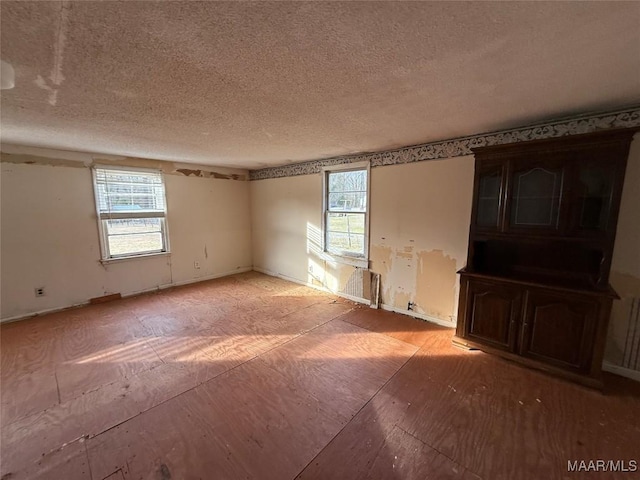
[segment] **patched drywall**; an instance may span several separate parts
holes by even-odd
[[[1,174],[1,277],[2,319],[17,317],[85,302],[89,299],[113,293],[129,294],[177,283],[183,283],[251,268],[251,231],[249,207],[249,182],[234,181],[170,174],[165,176],[170,254],[112,262],[104,265],[100,262],[100,250],[91,172],[81,161],[62,160],[52,165],[46,160],[31,162],[27,156],[18,162],[6,161],[7,155],[2,153]],[[35,297],[35,287],[45,287],[45,297]],[[194,269],[194,261],[199,263],[200,269]]]
[[[458,263],[455,258],[445,255],[441,249],[432,251],[418,253],[418,271],[416,280],[415,305],[414,309],[431,317],[451,320],[457,308],[456,302],[457,268]]]
[[[453,322],[457,307],[456,300],[458,280],[456,271],[460,268],[456,259],[445,254],[443,250],[415,251],[415,247],[411,245],[396,249],[383,245],[371,245],[370,268],[373,272],[381,274],[381,298],[383,303],[400,310],[408,310],[408,303],[412,304],[412,311],[438,320]]]
[[[393,298],[393,307],[394,307],[400,310],[405,310],[409,311],[409,303],[413,297],[412,292],[408,291],[405,291],[403,287],[399,287],[394,293]]]
[[[414,303],[412,310],[424,317],[454,325],[457,308],[458,282],[456,271],[465,266],[473,180],[473,157],[468,156],[442,160],[392,166],[372,169],[371,188],[371,270],[381,274],[381,297],[384,304],[405,312],[409,302]]]

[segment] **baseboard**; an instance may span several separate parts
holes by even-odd
[[[434,317],[416,312],[415,311],[405,310],[392,306],[385,304],[381,304],[381,308],[384,310],[393,312],[409,316],[442,326],[450,328],[455,328],[456,325],[455,322],[450,322]]]
[[[354,302],[363,304],[369,306],[371,302],[367,299],[362,298],[353,296],[351,295],[340,292],[333,292],[329,291],[329,293],[333,294],[340,297],[347,299]]]
[[[129,298],[144,294],[175,287],[202,282],[241,273],[252,271],[254,267],[243,267],[232,271],[200,277],[193,279],[161,285],[147,289],[131,292],[126,294],[122,294],[122,298]],[[55,307],[25,314],[18,315],[11,317],[1,319],[0,323],[9,323],[47,314],[53,313],[73,308],[85,306],[90,304],[90,300],[61,307]]]
[[[285,280],[321,291],[347,299],[354,302],[369,305],[370,301],[366,299],[339,292],[335,292],[323,286],[313,284],[313,283],[301,281],[301,280],[282,274],[274,272],[258,267],[253,266],[254,271]]]
[[[622,376],[640,382],[640,371],[635,370],[624,367],[619,366],[606,361],[604,360],[602,370]]]
[[[259,267],[254,266],[253,269],[255,271],[267,275],[283,279],[297,284],[307,286],[319,290],[327,292],[327,290],[322,287],[306,282],[300,280],[283,274],[278,273]]]
[[[58,307],[54,307],[47,309],[39,310],[31,313],[16,315],[16,316],[4,318],[0,320],[2,324],[15,322],[28,319],[34,317],[54,313],[69,309],[81,307],[86,306],[90,304],[89,299],[87,301],[69,305],[70,306]]]
[[[159,290],[170,288],[192,284],[224,277],[234,275],[234,274],[245,273],[253,270],[253,267],[249,266],[250,267],[243,267],[227,272],[200,277],[194,279],[190,279],[178,282],[173,282],[169,284],[160,285],[157,289],[161,289]],[[150,292],[156,289],[150,289]],[[144,292],[138,292],[141,293],[146,293]]]

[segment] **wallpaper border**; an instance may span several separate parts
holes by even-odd
[[[372,167],[401,164],[470,155],[471,149],[477,147],[512,143],[586,133],[615,128],[640,127],[640,105],[632,108],[605,113],[577,117],[524,127],[421,144],[392,150],[334,157],[254,170],[249,171],[249,180],[259,180],[320,173],[323,167],[363,161],[369,161]]]

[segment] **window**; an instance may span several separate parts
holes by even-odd
[[[163,253],[168,251],[166,220],[165,188],[161,171],[152,170],[100,167],[95,167],[93,171],[94,186],[103,260],[122,258],[143,255]]]
[[[324,189],[324,229],[325,251],[331,254],[348,257],[353,257],[366,260],[368,256],[368,188],[369,168],[368,164],[350,165],[343,167],[333,167],[329,170],[325,170]]]

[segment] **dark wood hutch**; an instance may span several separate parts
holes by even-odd
[[[612,301],[618,297],[608,283],[620,201],[630,143],[637,129],[619,129],[552,139],[485,147],[475,149],[475,175],[467,266],[459,272],[461,276],[458,322],[454,343],[459,346],[484,350],[598,388],[602,388],[601,367]]]

